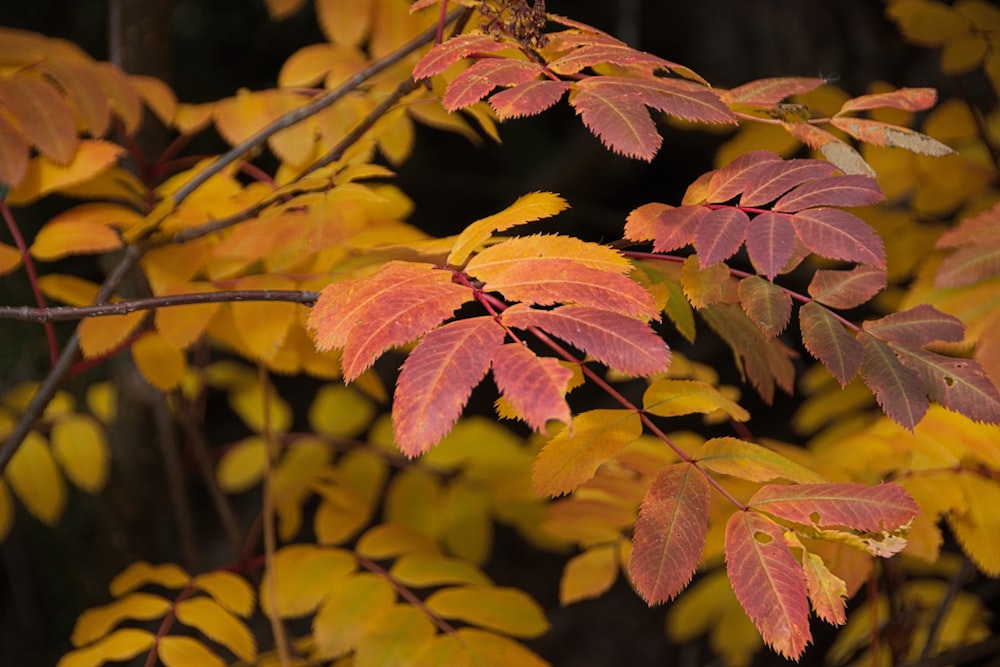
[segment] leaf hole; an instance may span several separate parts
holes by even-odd
[[[953,386],[955,381],[953,377],[948,376],[943,377],[945,383],[948,387],[952,387]]]
[[[809,514],[810,521],[814,524],[820,524],[821,518],[820,514],[817,512],[813,512]]]
[[[754,540],[761,544],[767,544],[773,541],[773,537],[766,533],[761,531],[757,531],[754,535]]]

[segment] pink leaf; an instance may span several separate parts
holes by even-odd
[[[950,357],[909,345],[891,344],[901,362],[920,376],[929,397],[936,402],[975,421],[990,423],[1000,423],[1000,394],[977,360]]]
[[[857,338],[862,347],[863,359],[861,367],[861,376],[866,385],[872,389],[878,403],[887,416],[906,428],[912,430],[927,412],[929,404],[921,378],[913,371],[902,364],[888,344],[870,335],[863,333]]]
[[[845,527],[861,531],[895,530],[904,526],[921,511],[913,499],[900,485],[884,484],[874,486],[852,483],[821,483],[815,484],[781,485],[765,485],[748,500],[748,505],[783,519],[801,524],[825,527]]]
[[[668,252],[694,243],[695,233],[701,222],[710,211],[703,206],[683,206],[675,208],[670,208],[661,212],[656,227],[653,249],[657,252]]]
[[[850,213],[834,208],[816,208],[798,212],[792,218],[792,223],[800,240],[813,252],[824,257],[867,264],[885,269],[885,252],[882,240],[868,224]]]
[[[720,203],[725,202],[741,194],[759,171],[773,166],[780,169],[785,163],[780,156],[770,151],[761,150],[741,154],[723,167],[711,173],[706,196],[707,201],[711,203]]]
[[[746,247],[750,258],[757,270],[771,280],[778,274],[792,256],[796,246],[796,233],[787,215],[765,212],[753,218],[747,227],[746,240]]]
[[[749,174],[740,202],[741,207],[757,206],[768,203],[799,184],[818,178],[830,177],[837,169],[830,162],[808,159],[792,159],[794,160],[776,161],[761,164]]]
[[[746,228],[749,221],[748,215],[739,209],[727,207],[711,211],[701,219],[695,231],[695,245],[702,266],[708,266],[726,260],[738,251],[745,237]]]
[[[758,276],[750,276],[740,281],[738,288],[738,293],[741,305],[745,313],[761,330],[767,337],[775,337],[786,327],[791,315],[792,302],[789,294],[779,287]]]
[[[524,83],[496,93],[490,97],[489,103],[501,120],[535,115],[544,111],[558,102],[571,86],[568,82],[547,80],[538,80]]]
[[[489,53],[511,48],[510,44],[494,39],[490,36],[481,34],[466,34],[457,36],[433,47],[415,66],[413,72],[414,80],[418,81],[440,73],[463,58],[476,53]]]
[[[723,99],[729,104],[739,104],[768,107],[775,106],[787,97],[811,92],[825,83],[825,79],[816,77],[781,77],[779,78],[768,78],[752,81],[727,91],[722,92]]]
[[[447,110],[452,112],[478,102],[498,86],[505,86],[524,83],[536,78],[542,71],[541,65],[526,61],[498,58],[487,58],[473,64],[451,81],[443,98],[442,103]]]
[[[777,201],[773,206],[774,211],[792,212],[819,206],[833,206],[852,207],[867,206],[883,200],[884,196],[876,181],[870,177],[858,175],[846,175],[821,178],[800,185]]]
[[[850,382],[862,365],[862,348],[856,339],[845,331],[844,326],[831,312],[816,302],[812,302],[801,307],[798,312],[803,344],[809,352],[825,366],[843,386]]]
[[[823,269],[816,271],[808,287],[808,293],[817,301],[831,307],[844,309],[856,307],[868,301],[886,286],[886,274],[884,270],[869,266],[859,265],[849,270],[841,270]]]
[[[912,308],[890,314],[879,319],[866,321],[862,326],[865,331],[883,340],[919,346],[937,341],[958,342],[963,340],[966,328],[960,319],[942,312],[927,304],[922,304]]]

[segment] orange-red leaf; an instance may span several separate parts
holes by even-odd
[[[763,163],[757,163],[746,175],[740,201],[740,206],[758,206],[772,201],[797,185],[819,178],[830,177],[837,168],[832,164],[823,160],[801,159],[781,161],[770,160]]]
[[[788,216],[770,212],[765,212],[754,217],[748,225],[745,244],[750,258],[757,270],[770,280],[784,270],[796,247],[796,234]]]
[[[551,310],[541,310],[516,304],[502,313],[502,321],[507,326],[524,329],[534,325],[586,352],[608,367],[634,375],[647,375],[664,370],[670,359],[669,351],[664,341],[646,324],[638,320],[603,309],[583,306],[564,306]]]
[[[571,87],[570,83],[562,81],[542,80],[533,80],[496,93],[490,97],[489,104],[501,120],[535,115],[544,111],[558,102]]]
[[[906,149],[921,155],[938,157],[954,153],[954,149],[943,143],[926,135],[911,129],[874,120],[840,116],[836,116],[831,120],[831,124],[861,141],[875,145]]]
[[[845,331],[844,326],[830,311],[817,303],[813,302],[804,305],[798,310],[803,343],[809,353],[822,362],[843,387],[855,376],[862,364],[862,348],[856,339]]]
[[[845,211],[833,208],[816,208],[801,211],[795,214],[791,220],[798,236],[805,246],[815,253],[828,258],[859,262],[881,268],[885,268],[885,254],[883,241],[871,227],[859,218]]]
[[[672,69],[678,65],[649,53],[636,50],[621,42],[600,42],[598,43],[586,44],[549,63],[549,69],[558,74],[575,74],[593,65],[605,63],[624,66],[646,66],[654,68]]]
[[[808,287],[808,293],[817,301],[830,307],[844,309],[856,307],[868,301],[886,286],[886,274],[884,270],[869,266],[859,265],[849,270],[823,269],[816,271]]]
[[[889,107],[909,111],[921,111],[933,107],[937,99],[937,91],[932,88],[903,88],[894,91],[864,95],[849,100],[842,105],[839,113]]]
[[[754,623],[766,643],[786,658],[797,659],[811,640],[808,618],[809,608],[806,585],[801,566],[792,555],[784,539],[782,526],[755,512],[735,512],[726,525],[725,548],[728,576],[738,600]]]
[[[738,288],[740,303],[745,313],[761,330],[766,336],[771,337],[777,336],[787,325],[791,315],[792,303],[791,298],[787,292],[774,284],[758,276],[751,276],[740,281]]]
[[[476,62],[452,80],[442,100],[444,107],[452,112],[480,101],[496,87],[522,84],[538,77],[544,71],[540,64],[528,61],[500,58],[488,58]]]
[[[675,208],[671,207],[661,211],[655,224],[655,232],[653,249],[657,252],[668,252],[694,243],[696,230],[710,210],[703,206],[683,206]]]
[[[728,104],[740,104],[769,107],[776,105],[789,96],[808,93],[823,85],[826,81],[822,78],[814,77],[777,77],[755,80],[721,93],[723,100]]]
[[[499,389],[519,414],[535,431],[544,431],[547,420],[558,420],[569,425],[571,420],[570,410],[565,398],[565,393],[572,374],[571,370],[559,364],[556,359],[537,356],[521,343],[510,343],[499,346],[495,351],[492,362],[493,375]]]
[[[951,315],[946,314],[927,304],[922,304],[912,308],[890,314],[878,319],[863,322],[863,330],[883,340],[887,341],[919,346],[938,341],[959,342],[964,338],[965,327],[961,320]]]
[[[398,380],[392,412],[395,440],[401,451],[411,457],[425,453],[448,433],[461,413],[472,390],[485,376],[496,348],[503,343],[505,332],[490,316],[484,316],[449,323],[427,334],[404,362]]]
[[[823,484],[767,485],[756,492],[748,502],[749,506],[758,508],[780,518],[800,524],[827,527],[845,527],[863,531],[895,530],[904,526],[920,512],[919,507],[910,495],[900,486],[893,484],[883,484],[874,486],[852,483],[827,483]]]
[[[633,581],[639,593],[648,604],[655,604],[671,600],[687,586],[694,574],[703,551],[707,529],[711,488],[703,473],[690,463],[677,463],[661,470],[654,479],[640,506],[629,567]]]
[[[467,56],[477,53],[489,53],[503,50],[511,47],[511,45],[494,39],[490,36],[481,34],[459,35],[432,48],[415,66],[413,70],[413,76],[415,80],[420,80],[442,72],[455,63]]]
[[[37,148],[39,152],[60,165],[66,166],[72,159],[79,143],[73,112],[54,85],[38,75],[25,75],[0,79],[0,104],[13,115],[27,140]]]

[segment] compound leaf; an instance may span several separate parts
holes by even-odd
[[[863,332],[857,339],[861,346],[863,358],[860,370],[863,381],[874,393],[878,403],[887,416],[906,428],[912,430],[928,410],[929,405],[921,378],[912,370],[902,364],[888,344]]]
[[[818,255],[834,259],[858,262],[885,269],[885,254],[883,241],[871,227],[859,218],[845,211],[833,208],[812,208],[797,212],[791,219],[798,236],[805,246]]]
[[[746,213],[737,208],[726,207],[710,211],[699,219],[695,232],[694,243],[702,266],[707,267],[727,259],[737,252],[744,239],[749,219]]]
[[[518,637],[530,638],[540,636],[548,630],[549,624],[541,607],[530,596],[518,589],[479,585],[445,588],[431,594],[425,601],[427,608],[444,618],[458,620],[474,625]]]
[[[770,212],[766,212],[755,216],[747,227],[746,248],[751,260],[758,271],[771,280],[784,269],[796,249],[796,237],[795,230],[787,216]]]
[[[727,475],[754,482],[763,482],[781,478],[800,483],[825,482],[822,476],[772,450],[757,444],[730,437],[720,437],[707,440],[699,451],[696,459],[700,465],[714,472]]]
[[[476,103],[491,92],[496,86],[506,86],[524,83],[533,80],[543,72],[542,65],[533,62],[501,58],[486,58],[475,63],[452,80],[442,100],[444,107],[451,112]]]
[[[819,178],[800,185],[783,196],[773,204],[773,210],[784,212],[796,212],[808,208],[823,206],[837,206],[854,207],[867,206],[881,201],[885,198],[875,179],[862,175],[846,175]]]
[[[512,227],[553,216],[568,208],[567,202],[556,194],[548,192],[534,192],[522,196],[504,210],[471,223],[458,235],[447,259],[448,265],[459,266],[465,263],[472,252],[488,240],[494,233],[504,231]]]

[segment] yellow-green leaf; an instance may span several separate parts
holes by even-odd
[[[190,581],[190,576],[180,567],[171,563],[159,565],[153,565],[143,560],[130,565],[113,579],[109,586],[110,593],[116,597],[120,597],[145,585],[158,585],[166,588],[177,589],[185,587]]]
[[[821,475],[788,459],[779,453],[757,444],[731,437],[720,437],[706,441],[698,454],[697,459],[702,466],[718,473],[728,475],[755,482],[764,482],[779,478],[800,483],[820,483],[829,481]]]
[[[550,626],[540,605],[523,591],[516,589],[476,585],[440,589],[427,598],[426,604],[429,609],[447,619],[453,619],[520,637],[536,637],[545,633]]]
[[[444,520],[444,532],[443,536],[445,547],[450,553],[474,563],[483,564],[489,557],[492,550],[493,528],[490,499],[483,489],[462,480],[456,480],[446,488],[440,510]]]
[[[71,641],[76,646],[82,646],[106,635],[114,626],[127,619],[149,620],[163,617],[171,607],[171,602],[164,597],[135,591],[107,605],[88,609],[79,616],[72,632]]]
[[[54,424],[50,435],[53,454],[63,469],[66,475],[77,487],[94,495],[103,488],[106,482],[110,466],[110,454],[103,427],[94,418],[87,415],[73,414],[60,419]]]
[[[447,263],[454,266],[462,266],[475,249],[487,241],[493,234],[518,225],[553,216],[569,207],[566,201],[554,193],[546,192],[534,192],[520,197],[510,206],[500,212],[474,222],[469,225],[459,234],[447,259]]]
[[[456,635],[465,646],[473,658],[473,664],[485,667],[505,667],[509,666],[526,667],[547,667],[549,663],[521,644],[508,638],[494,633],[473,628],[462,628],[457,631]]]
[[[570,559],[566,564],[560,582],[560,604],[565,606],[581,600],[596,598],[608,591],[617,579],[619,569],[615,545],[603,545],[593,547]]]
[[[716,388],[704,382],[693,380],[661,379],[650,385],[643,397],[643,405],[645,410],[655,415],[666,417],[698,413],[709,414],[721,409],[735,421],[747,421],[750,417],[749,413],[736,403],[726,397]]]
[[[229,493],[238,493],[249,489],[259,483],[263,476],[268,464],[267,443],[259,436],[251,436],[231,446],[220,459],[216,471],[217,482],[222,490]]]
[[[354,667],[394,667],[407,664],[419,647],[435,634],[435,629],[431,622],[423,612],[409,605],[395,605],[368,619],[358,641],[358,648],[354,657]]]
[[[332,588],[313,620],[314,657],[323,660],[334,658],[358,647],[359,639],[366,628],[381,611],[394,605],[396,595],[391,585],[383,578],[370,573],[360,573],[343,578]]]
[[[14,491],[31,514],[48,525],[54,524],[62,514],[66,499],[65,481],[59,472],[49,447],[44,438],[36,432],[32,431],[27,436],[10,461],[5,472],[7,479]]]
[[[194,578],[193,584],[210,595],[219,603],[231,611],[246,618],[253,612],[254,604],[254,590],[247,581],[234,573],[223,570],[218,570],[199,575]]]
[[[165,667],[190,667],[196,665],[200,667],[226,667],[226,662],[204,644],[190,637],[176,636],[165,636],[160,639],[157,645],[157,654]]]
[[[265,574],[260,587],[260,607],[270,616],[274,610],[282,618],[303,616],[315,610],[330,589],[343,577],[355,570],[356,564],[352,553],[341,549],[329,549],[307,544],[298,544],[284,547],[275,553],[270,567]]]
[[[207,597],[196,597],[180,601],[175,607],[176,618],[181,622],[197,629],[214,641],[225,646],[243,661],[250,662],[257,656],[256,642],[253,635],[245,624],[215,601]]]
[[[982,572],[992,577],[1000,576],[1000,544],[996,538],[1000,533],[1000,514],[996,511],[1000,504],[1000,482],[971,473],[961,473],[959,479],[968,506],[965,512],[953,512],[948,515],[948,522],[963,549]]]
[[[57,663],[57,667],[98,667],[110,661],[127,661],[150,648],[155,640],[155,636],[150,632],[135,628],[124,628],[116,631],[87,647],[73,651],[63,656]]]

